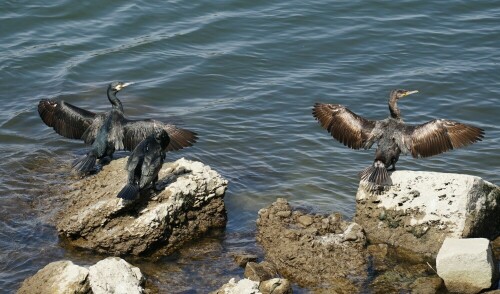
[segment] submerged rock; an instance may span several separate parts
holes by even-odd
[[[260,263],[252,262],[247,263],[245,269],[245,273],[244,271],[245,278],[255,281],[260,282],[268,280],[278,276],[278,273],[274,265],[266,261]]]
[[[436,261],[437,273],[444,281],[447,289],[452,292],[469,293],[477,293],[484,289],[490,288],[493,284],[497,282],[498,275],[495,260],[494,260],[489,240],[483,238],[463,239],[459,239],[447,238],[439,251]]]
[[[364,247],[366,241],[362,228],[355,223],[343,221],[340,214],[333,214],[328,216],[320,215],[309,215],[293,210],[285,199],[279,199],[269,207],[260,210],[257,222],[257,239],[262,245],[266,253],[266,259],[274,264],[280,274],[303,287],[310,287],[326,289],[330,291],[343,291],[347,293],[354,293],[359,291],[357,281],[366,277],[367,263],[367,256]]]
[[[234,260],[240,267],[244,267],[250,262],[256,262],[258,258],[258,256],[254,254],[251,254],[243,252],[232,252],[230,255],[232,256]]]
[[[40,270],[34,275],[25,279],[17,293],[22,294],[51,293],[55,294],[72,293],[90,293],[89,274],[89,270],[83,267],[73,264],[73,262],[67,260],[52,262]]]
[[[407,171],[396,171],[391,174],[392,186],[380,194],[368,193],[361,184],[355,199],[357,203],[355,221],[363,226],[368,240],[372,243],[387,243],[394,246],[431,257],[435,257],[445,238],[450,237],[460,238],[473,237],[483,237],[493,239],[500,234],[500,187],[474,176],[444,173]]]
[[[88,269],[84,267],[76,265],[67,260],[54,262],[49,264],[39,271],[33,276],[26,279],[22,284],[17,293],[35,294],[38,293],[43,294],[48,293],[55,294],[59,293],[86,294],[107,294],[111,293],[132,294],[139,294],[144,293],[144,287],[145,279],[140,270],[122,259],[113,257],[110,257],[100,261]]]
[[[148,253],[157,248],[161,248],[160,253],[169,254],[186,242],[199,237],[211,229],[224,227],[226,222],[226,213],[223,199],[228,182],[209,167],[199,162],[190,161],[183,158],[171,163],[166,163],[160,171],[158,184],[163,190],[154,196],[147,190],[135,201],[131,202],[115,197],[126,182],[125,164],[127,157],[113,161],[97,174],[83,179],[74,185],[74,190],[67,195],[70,200],[66,208],[61,211],[57,221],[57,230],[71,244],[78,247],[95,250],[102,253],[138,255]]]

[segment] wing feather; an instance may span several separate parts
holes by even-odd
[[[373,142],[369,143],[373,138],[371,134],[376,125],[375,121],[368,120],[362,117],[357,115],[342,105],[315,103],[313,110],[313,115],[318,121],[322,127],[329,131],[334,138],[345,145],[353,149],[369,148]]]
[[[92,123],[97,114],[94,113],[62,101],[58,102],[50,99],[41,99],[38,105],[38,112],[43,122],[48,126],[53,128],[58,134],[71,139],[81,139],[85,131]]]
[[[132,150],[143,140],[148,136],[158,131],[162,128],[166,130],[169,136],[170,140],[166,150],[169,151],[177,150],[191,146],[195,143],[198,138],[196,133],[185,129],[179,128],[172,124],[165,123],[155,120],[147,119],[149,120],[125,120],[123,124],[124,136],[123,142],[125,150]]]
[[[404,148],[410,151],[413,157],[427,157],[435,155],[457,148],[463,147],[484,139],[484,130],[476,127],[460,123],[452,120],[436,119],[421,125],[415,126],[405,126],[404,137],[398,142],[403,142]]]

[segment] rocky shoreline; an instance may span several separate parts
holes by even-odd
[[[356,213],[353,221],[347,221],[338,211],[325,215],[307,213],[281,197],[258,213],[256,239],[265,252],[263,257],[243,252],[234,254],[234,263],[244,268],[243,277],[235,277],[212,293],[291,293],[294,285],[318,293],[388,293],[397,292],[426,293],[477,293],[498,287],[498,260],[500,248],[500,188],[479,178],[463,175],[405,171],[391,173],[393,186],[379,194],[368,193],[361,184],[356,195]],[[129,202],[116,198],[126,173],[122,170],[125,159],[118,159],[104,167],[100,173],[84,179],[74,184],[66,196],[67,205],[55,220],[61,237],[71,246],[108,255],[163,256],[171,254],[187,243],[202,237],[211,230],[225,227],[227,218],[223,199],[228,182],[216,172],[201,163],[182,159],[164,165],[160,173],[160,191],[144,193],[137,201]],[[88,268],[75,265],[70,261],[61,261],[50,264],[25,281],[17,293],[40,293],[36,289],[58,293],[153,293],[144,287],[145,277],[139,269],[116,257],[110,257]],[[125,283],[128,292],[118,291],[113,281],[117,275],[111,273],[120,268],[135,278],[135,282]],[[105,280],[97,283],[96,275]],[[467,260],[467,264],[459,264],[463,260]]]

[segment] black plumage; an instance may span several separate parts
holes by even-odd
[[[445,119],[436,119],[420,125],[406,125],[402,119],[400,111],[397,105],[397,100],[419,91],[393,90],[390,94],[389,104],[390,116],[383,120],[369,120],[357,115],[342,105],[315,103],[313,110],[313,115],[318,121],[322,127],[329,131],[334,138],[348,147],[354,149],[369,149],[376,142],[377,146],[374,163],[360,172],[360,178],[372,189],[377,189],[391,183],[387,170],[395,170],[395,165],[399,158],[400,154],[410,154],[415,158],[432,156],[450,150],[468,145],[481,140],[484,136],[484,130],[476,127]]]
[[[85,173],[93,170],[96,160],[112,156],[115,150],[127,150],[131,151],[147,136],[160,130],[164,130],[168,133],[170,140],[167,151],[178,150],[190,146],[196,142],[197,134],[191,131],[177,127],[172,124],[150,119],[136,120],[130,120],[124,117],[122,102],[115,96],[119,91],[131,83],[114,82],[110,84],[107,91],[107,95],[112,107],[110,111],[98,114],[77,107],[66,102],[43,99],[39,102],[38,111],[44,123],[53,128],[58,134],[71,139],[80,139],[93,146],[86,156],[74,162],[74,170]]]
[[[168,145],[170,141],[169,136],[165,130],[162,130],[150,135],[138,144],[128,159],[126,167],[128,174],[128,182],[117,196],[124,199],[129,200],[135,199],[141,190],[150,187],[154,187],[158,179],[158,174],[164,161]]]

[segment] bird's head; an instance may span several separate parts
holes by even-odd
[[[418,90],[410,90],[412,91],[406,90],[401,89],[391,90],[390,96],[391,100],[396,99],[394,100],[398,100],[406,96],[416,93],[418,93]]]
[[[110,84],[109,87],[111,90],[117,92],[128,86],[132,84],[131,82],[126,82],[128,83],[122,82],[114,82]]]

